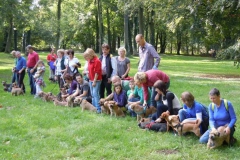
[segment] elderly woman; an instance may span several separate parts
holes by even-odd
[[[54,64],[56,68],[55,69],[55,80],[57,80],[60,88],[63,88],[64,82],[63,77],[63,73],[65,72],[68,65],[68,58],[67,60],[64,56],[64,52],[66,52],[62,49],[59,49],[57,52],[58,59],[57,57],[57,59],[54,63]]]
[[[218,89],[214,88],[209,92],[209,98],[212,103],[210,103],[209,108],[209,121],[210,129],[205,132],[200,138],[200,143],[207,143],[209,138],[209,134],[211,130],[216,130],[218,127],[227,125],[225,132],[228,134],[230,134],[230,144],[232,145],[237,140],[233,137],[234,131],[235,133],[235,128],[234,126],[237,120],[235,112],[233,107],[230,101],[223,102],[226,100],[220,98],[220,92]]]
[[[122,79],[127,78],[128,76],[128,74],[130,70],[130,61],[126,56],[126,49],[124,47],[120,47],[118,50],[118,55],[120,55],[116,57],[117,65],[117,75]]]
[[[97,57],[93,49],[89,48],[84,52],[84,57],[88,62],[89,80],[89,84],[92,97],[92,103],[97,109],[97,113],[101,113],[101,108],[99,103],[100,97],[99,92],[102,79],[102,75],[101,62]]]
[[[200,132],[201,134],[205,133],[208,129],[209,122],[209,118],[208,113],[205,106],[204,106],[200,103],[194,100],[194,97],[190,92],[186,91],[181,94],[181,99],[184,105],[183,104],[183,109],[179,110],[178,114],[179,116],[180,122],[187,123],[192,123],[196,124],[197,119],[200,125]]]
[[[170,80],[167,74],[159,70],[149,70],[145,72],[137,72],[134,77],[134,79],[135,83],[139,83],[143,85],[144,93],[144,101],[143,105],[144,107],[147,103],[147,101],[150,97],[151,99],[151,105],[154,105],[152,106],[157,107],[156,101],[155,100],[155,96],[159,96],[158,94],[156,95],[155,88],[153,86],[156,81],[159,80],[163,81],[166,85],[167,90],[168,89],[170,84]],[[149,96],[148,91],[148,87],[153,87],[152,90],[152,97]]]
[[[160,80],[158,80],[154,83],[154,87],[157,93],[157,95],[161,95],[161,100],[163,103],[158,104],[157,107],[157,112],[152,118],[152,120],[156,120],[156,122],[161,122],[161,118],[159,118],[163,112],[168,112],[169,115],[177,115],[179,110],[180,110],[181,106],[180,102],[177,96],[173,93],[167,89],[167,87],[166,83]]]

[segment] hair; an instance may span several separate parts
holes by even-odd
[[[16,51],[14,49],[10,54],[14,56],[15,54],[16,56]]]
[[[74,56],[74,50],[70,49],[67,51],[68,56],[69,54],[73,54],[71,55]]]
[[[121,90],[120,91],[121,93],[123,89],[121,84],[117,83],[119,84],[115,84],[114,86],[114,90],[115,92],[115,88],[119,86],[120,86]]]
[[[124,47],[120,47],[118,50],[118,54],[121,52],[119,51],[124,51],[124,55],[126,55],[126,49]]]
[[[97,56],[93,49],[89,48],[87,48],[83,55],[85,57],[86,56],[90,56],[91,58],[96,57],[97,57]]]
[[[15,53],[15,55],[21,55],[21,52],[19,51],[14,51]]]
[[[25,48],[30,49],[34,49],[34,47],[30,45],[29,45]]]
[[[181,100],[182,98],[183,102],[187,102],[186,101],[192,104],[193,104],[194,100],[194,97],[190,92],[186,91],[181,94]]]
[[[215,96],[220,96],[220,91],[216,88],[214,88],[210,90],[209,95],[212,96],[217,95]]]
[[[134,81],[136,82],[140,82],[141,83],[146,80],[146,73],[142,72],[137,72],[134,76]]]
[[[122,79],[118,76],[116,75],[112,77],[111,80],[115,79],[120,80]]]
[[[141,39],[144,38],[143,34],[137,34],[136,37],[139,36]]]
[[[64,75],[64,79],[67,80],[72,81],[73,79],[73,77],[69,74],[67,73]]]
[[[79,73],[76,73],[75,77],[81,76],[79,77],[83,78],[82,74],[78,72]]]
[[[162,93],[166,94],[167,90],[167,88],[166,83],[160,80],[158,80],[154,83],[153,87],[159,89]]]
[[[57,52],[58,55],[59,53],[63,56],[65,51],[63,50],[65,49],[58,49]]]
[[[44,66],[44,62],[42,60],[38,60],[37,65],[40,63],[42,63]]]
[[[108,44],[104,43],[103,45],[102,43],[102,48],[110,49],[110,46]]]

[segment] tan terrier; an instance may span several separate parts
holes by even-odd
[[[106,104],[108,107],[110,111],[110,115],[112,116],[115,115],[115,117],[124,117],[125,115],[122,109],[120,108],[122,107],[117,106],[115,101],[108,101],[108,103]]]
[[[218,147],[222,145],[224,141],[228,144],[229,144],[230,140],[230,134],[227,134],[225,131],[225,130],[227,126],[226,124],[225,126],[221,126],[214,130],[213,130],[209,133],[209,137],[207,145],[208,150],[209,149],[213,149]]]
[[[82,111],[87,110],[93,111],[96,112],[97,111],[96,107],[95,107],[85,99],[81,98],[75,98],[74,101],[74,103],[81,105],[79,106],[82,107]]]
[[[146,107],[148,106],[144,107],[136,103],[132,104],[131,103],[131,108],[137,115],[137,122],[138,120],[138,123],[141,118],[145,118],[152,114],[156,112],[157,110],[154,106]]]
[[[12,88],[11,92],[12,96],[15,95],[16,96],[20,95],[24,95],[23,89],[18,87],[16,83],[14,83],[12,84]]]

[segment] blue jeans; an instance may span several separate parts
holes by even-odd
[[[15,72],[13,72],[12,77],[12,83],[16,82],[18,85],[18,74]]]
[[[138,115],[129,107],[132,105],[126,105],[126,107],[129,112],[131,117],[135,117]],[[132,98],[131,98],[127,101],[132,102],[136,102],[140,101],[140,98],[134,97]]]
[[[37,72],[35,71],[32,73],[30,73],[30,70],[33,68],[28,68],[27,71],[29,78],[29,83],[31,91],[31,94],[34,95],[36,94],[36,90],[35,81],[33,77],[33,75]]]
[[[209,138],[209,134],[211,131],[211,129],[209,129],[200,137],[199,142],[202,143],[207,143]],[[235,128],[233,127],[234,128],[230,128],[230,140],[232,138],[235,131]]]
[[[99,93],[101,82],[102,81],[96,81],[96,86],[94,87],[92,86],[93,82],[91,81],[89,81],[89,84],[92,97],[92,104],[96,107],[98,112],[102,111],[101,110],[100,104],[99,103],[100,97]]]

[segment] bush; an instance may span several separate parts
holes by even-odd
[[[235,45],[231,46],[226,49],[222,50],[221,51],[217,53],[217,57],[215,58],[222,59],[230,59],[230,60],[234,59],[235,56],[240,55],[240,42],[236,43]]]

